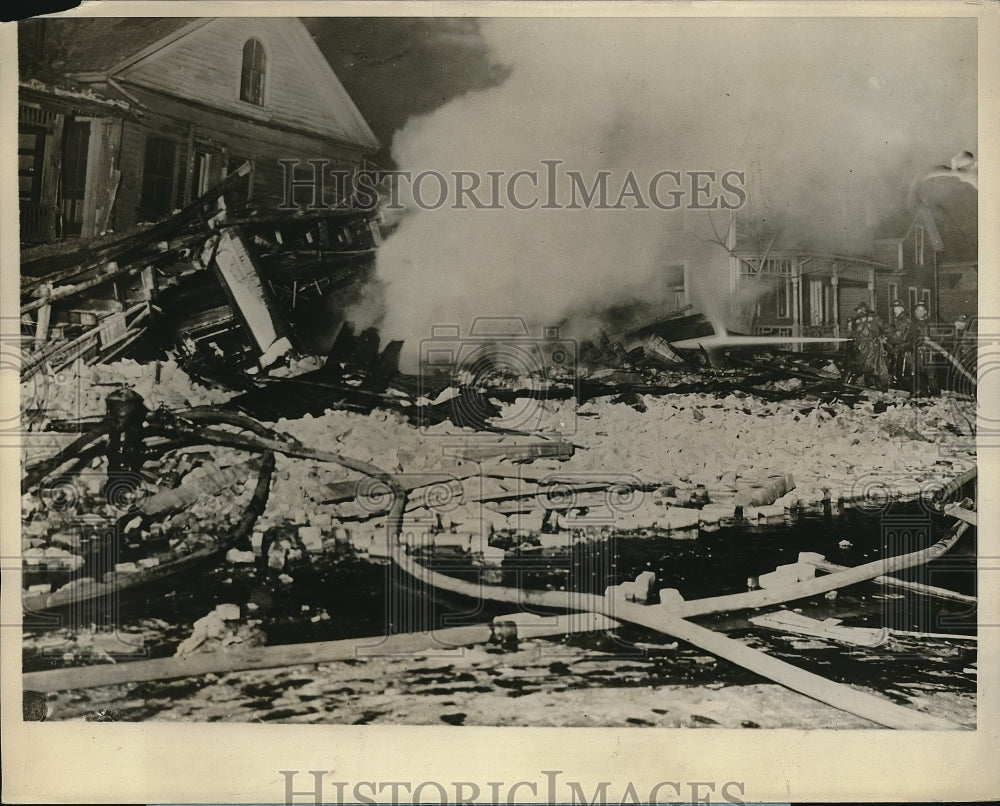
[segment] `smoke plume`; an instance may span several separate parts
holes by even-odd
[[[913,177],[963,149],[976,150],[976,37],[974,20],[780,19],[495,19],[480,25],[493,61],[510,72],[499,86],[463,95],[427,115],[410,119],[393,139],[393,157],[402,171],[475,172],[537,170],[544,180],[544,160],[561,160],[560,170],[578,170],[589,182],[602,170],[609,171],[612,202],[629,170],[643,181],[659,171],[744,171],[747,205],[737,215],[753,229],[778,233],[777,247],[800,247],[839,253],[870,254],[874,228],[901,208]],[[439,210],[418,209],[403,191],[408,210],[377,256],[377,274],[382,303],[380,326],[386,338],[405,340],[404,367],[413,369],[421,341],[435,324],[459,324],[466,330],[476,316],[519,316],[534,330],[564,321],[596,322],[602,310],[661,293],[656,281],[676,251],[677,226],[711,236],[705,211],[565,209],[501,210],[451,209],[452,195]],[[729,294],[728,277],[707,278],[692,270],[694,304],[720,313]],[[724,235],[730,214],[716,209],[711,220]],[[428,182],[423,195],[435,199],[438,186]]]

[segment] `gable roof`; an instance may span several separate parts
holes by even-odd
[[[958,263],[969,263],[978,261],[978,228],[977,224],[978,200],[977,195],[972,195],[966,202],[953,205],[936,204],[933,210],[933,214],[943,241],[943,249],[939,258],[939,264]]]
[[[214,46],[209,32],[223,30],[228,38],[230,31],[248,27],[269,31],[272,41],[292,56],[286,63],[283,92],[275,92],[266,108],[256,109],[238,105],[227,110],[260,122],[280,121],[374,152],[381,145],[301,20],[291,17],[267,18],[175,18],[76,18],[52,20],[46,30],[47,50],[62,72],[80,81],[102,83],[104,78],[111,78],[194,102],[197,95],[196,82],[186,86],[184,95],[178,95],[177,71],[201,60]],[[216,53],[221,63],[234,58],[227,48],[224,53]],[[229,75],[239,77],[239,61],[229,68]],[[242,35],[257,35],[255,30],[244,31]],[[306,86],[309,98],[299,91]],[[242,59],[242,50],[235,58]]]
[[[886,219],[878,226],[874,234],[875,241],[902,240],[913,222],[914,213],[911,209],[910,211],[901,211]]]
[[[918,223],[925,228],[935,251],[940,251],[943,247],[943,242],[933,212],[926,206],[921,204],[917,209],[911,212],[902,214],[891,219],[880,228],[876,236],[876,243],[883,242],[906,241]]]
[[[91,18],[61,18],[47,21],[45,48],[60,62],[64,62],[60,69],[69,74],[105,73],[127,58],[197,22],[197,18],[166,17],[162,18],[130,17],[124,18],[95,17]]]

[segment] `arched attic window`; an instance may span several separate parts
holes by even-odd
[[[243,55],[240,92],[240,99],[249,103],[259,106],[263,106],[264,87],[266,67],[266,57],[262,43],[254,38],[250,38],[243,47]]]

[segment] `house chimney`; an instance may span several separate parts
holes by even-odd
[[[46,19],[29,19],[20,22],[18,28],[19,55],[22,60],[39,61],[43,58],[46,28]]]

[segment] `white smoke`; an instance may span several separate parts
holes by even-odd
[[[401,170],[450,172],[545,170],[541,160],[554,159],[592,179],[601,170],[611,170],[612,200],[629,170],[642,179],[662,170],[745,170],[752,214],[780,224],[782,244],[842,253],[869,251],[873,226],[898,209],[915,174],[976,142],[976,44],[974,20],[894,20],[494,19],[481,24],[492,57],[510,70],[501,86],[460,96],[427,116],[411,119],[393,140],[393,157]],[[576,317],[593,317],[604,307],[644,298],[669,256],[669,213],[653,210],[452,210],[408,209],[399,227],[378,251],[377,274],[384,306],[379,324],[386,339],[405,339],[403,366],[412,370],[420,343],[438,323],[468,325],[480,316],[521,316],[534,329]],[[695,288],[696,304],[722,311],[729,287]],[[437,197],[436,183],[425,184],[425,199]],[[724,232],[728,216],[714,213]]]

